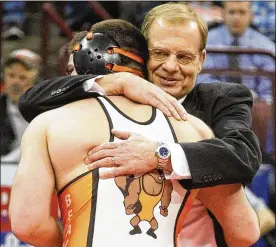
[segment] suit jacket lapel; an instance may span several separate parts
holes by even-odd
[[[204,110],[203,112],[200,108],[200,104],[199,99],[196,92],[196,86],[187,96],[182,104],[187,112],[199,118],[204,121],[205,121],[204,116]]]
[[[190,114],[193,114],[193,112],[195,109],[193,95],[193,91],[189,93],[185,99],[182,104],[187,112]]]

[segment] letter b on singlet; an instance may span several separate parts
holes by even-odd
[[[71,202],[71,198],[70,194],[68,194],[65,196],[65,200],[67,208],[70,206],[72,201]]]

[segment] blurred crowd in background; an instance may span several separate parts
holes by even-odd
[[[266,224],[262,239],[255,246],[275,246],[275,162],[275,119],[273,120],[273,104],[275,108],[275,74],[275,36],[275,2],[260,1],[252,2],[251,9],[246,10],[242,9],[232,12],[222,11],[224,7],[223,2],[217,1],[193,1],[186,3],[203,16],[209,27],[209,33],[207,43],[207,57],[204,67],[205,71],[198,78],[197,83],[208,83],[218,81],[223,81],[246,84],[251,91],[254,99],[253,114],[253,127],[260,140],[263,156],[263,164],[252,182],[247,188],[247,194],[253,207]],[[1,163],[18,163],[20,156],[20,144],[21,138],[28,124],[23,118],[18,110],[17,103],[21,94],[30,87],[43,79],[65,74],[65,72],[53,73],[49,75],[44,74],[45,65],[42,58],[41,50],[32,47],[32,42],[24,43],[28,36],[39,36],[41,27],[37,24],[31,22],[33,14],[40,19],[44,2],[1,2],[2,19],[1,36],[1,46],[15,44],[16,49],[1,57],[1,159]],[[50,2],[59,17],[73,33],[89,29],[91,25],[106,18],[118,18],[126,20],[140,28],[143,19],[148,10],[164,2],[157,1],[151,2],[133,2],[127,1],[95,2],[91,6],[91,2],[63,1],[65,2]],[[66,47],[70,38],[61,28],[56,34],[63,41],[56,51],[56,57],[63,56],[54,66],[65,68],[68,56]],[[255,53],[245,54],[208,53],[208,48],[226,49],[233,48],[241,49],[249,48],[268,52],[264,54]],[[243,74],[227,76],[220,74],[212,73],[210,69],[222,69],[227,70],[236,69],[271,72],[269,74]],[[237,37],[231,37],[231,29],[240,29],[241,35]],[[252,10],[253,18],[249,15]]]

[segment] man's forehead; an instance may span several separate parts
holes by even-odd
[[[240,8],[250,10],[251,8],[251,4],[253,3],[249,2],[243,2],[245,1],[239,2],[228,2],[228,1],[224,3],[224,8],[227,9],[242,9]]]
[[[200,48],[201,38],[200,32],[198,26],[196,22],[191,20],[183,21],[180,23],[175,24],[174,22],[169,21],[161,18],[154,21],[151,26],[149,34],[148,41],[150,47],[155,46],[153,47],[159,46],[160,48],[164,47],[165,48],[174,50],[174,46],[177,51],[192,51],[196,49]]]

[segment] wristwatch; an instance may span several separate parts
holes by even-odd
[[[159,170],[164,170],[168,162],[171,155],[170,149],[169,148],[167,144],[163,142],[159,142],[156,151],[156,155],[158,159],[158,165],[156,169]]]

